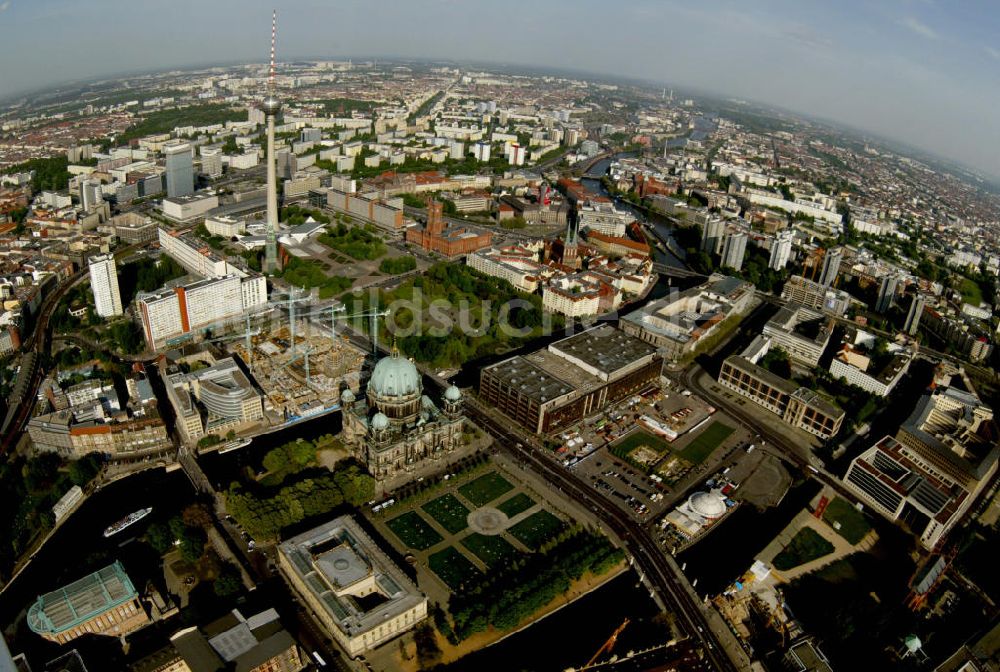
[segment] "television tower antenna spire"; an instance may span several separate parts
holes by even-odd
[[[276,160],[274,146],[275,119],[281,108],[281,104],[276,94],[275,76],[276,64],[276,9],[272,16],[272,27],[270,53],[270,63],[267,92],[262,107],[266,116],[267,132],[267,200],[267,222],[265,248],[265,256],[262,269],[266,274],[275,274],[279,269],[276,235],[279,215],[277,204],[276,173]]]
[[[270,61],[268,85],[269,94],[274,92],[275,73],[276,67],[276,8],[272,15],[272,27],[270,53]]]

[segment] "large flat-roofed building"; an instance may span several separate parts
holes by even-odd
[[[199,218],[203,218],[212,210],[219,207],[219,197],[213,194],[191,194],[182,196],[163,198],[162,203],[162,211],[165,216],[179,222],[188,222]]]
[[[844,483],[864,501],[889,520],[901,522],[920,536],[921,545],[929,549],[935,548],[954,525],[958,523],[995,474],[1000,453],[998,428],[993,418],[993,411],[972,394],[946,386],[926,393],[894,438],[887,436],[853,460],[844,478]]]
[[[356,657],[410,630],[427,616],[428,600],[406,576],[350,516],[342,516],[283,542],[278,548],[279,567],[284,577],[315,614],[324,628],[351,657]]]
[[[728,357],[723,363],[718,380],[720,385],[750,399],[759,405],[777,415],[787,423],[824,439],[832,437],[839,431],[845,416],[845,412],[820,393],[799,386],[793,382],[771,372],[757,364],[772,346],[771,339],[759,335],[741,354]]]
[[[516,288],[531,293],[536,292],[543,277],[552,276],[552,271],[539,262],[538,250],[519,245],[514,245],[501,248],[493,248],[470,254],[466,257],[466,264],[475,270],[490,276],[504,279]]]
[[[151,293],[140,294],[136,299],[136,305],[148,347],[153,351],[197,338],[207,329],[220,327],[239,321],[247,313],[265,309],[267,304],[266,279],[259,275],[245,277],[231,275],[223,277],[211,277]]]
[[[745,314],[752,304],[754,295],[754,286],[739,279],[719,274],[713,274],[706,283],[649,303],[643,308],[626,315],[620,320],[620,329],[659,348],[666,358],[674,361],[690,353],[707,337],[716,332],[720,324],[730,317]]]
[[[781,297],[787,301],[799,304],[812,309],[830,313],[840,316],[846,312],[850,306],[852,297],[844,291],[829,287],[799,276],[791,276],[783,287]]]
[[[480,394],[485,400],[528,429],[538,433],[547,433],[582,419],[622,399],[656,385],[662,368],[662,358],[653,346],[608,325],[602,325],[553,343],[546,348],[524,356],[515,356],[481,370]]]
[[[771,339],[773,345],[785,351],[794,362],[810,367],[816,366],[828,344],[833,330],[833,322],[814,310],[795,304],[789,304],[778,311],[764,326],[763,335]]]
[[[261,394],[231,356],[217,361],[209,367],[188,373],[177,373],[169,375],[166,380],[167,395],[176,416],[176,429],[183,442],[193,443],[206,434],[225,434],[227,430],[256,422],[263,418],[263,399]]]
[[[175,260],[188,272],[203,278],[218,277],[229,275],[244,276],[248,274],[238,267],[228,262],[213,251],[207,243],[192,234],[160,228],[158,232],[158,240],[163,251]]]
[[[55,591],[41,596],[28,610],[27,619],[28,628],[46,639],[60,644],[64,644],[86,634],[92,634],[118,637],[126,635],[147,625],[150,621],[140,602],[139,596],[120,562],[115,563]]]
[[[842,378],[849,383],[876,395],[885,397],[892,391],[907,371],[915,353],[913,349],[895,344],[888,344],[884,352],[878,349],[878,341],[874,335],[859,329],[848,328],[839,351],[830,363],[830,373],[836,378]]]

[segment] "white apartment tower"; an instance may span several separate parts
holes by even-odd
[[[776,271],[780,271],[784,269],[790,258],[792,243],[792,236],[791,232],[783,231],[776,236],[771,248],[769,263],[769,268]]]
[[[726,236],[721,261],[721,266],[730,268],[738,271],[742,268],[748,236],[744,233],[739,233],[733,233]]]
[[[118,281],[116,265],[113,255],[108,254],[94,256],[89,258],[89,272],[92,290],[94,297],[96,313],[102,317],[109,317],[123,315],[123,310]]]

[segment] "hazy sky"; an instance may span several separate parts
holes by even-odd
[[[894,137],[1000,176],[1000,2],[988,0],[713,0],[701,8],[689,0],[0,0],[0,95],[52,83],[118,72],[227,61],[264,61],[267,55],[272,6],[279,12],[279,60],[315,56],[393,56],[466,59],[580,69],[660,80],[786,107]]]

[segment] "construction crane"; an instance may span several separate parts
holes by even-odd
[[[340,315],[347,310],[344,306],[331,305],[330,307],[319,310],[315,312],[304,315],[305,318],[325,318],[329,320],[331,331],[331,338],[336,339],[336,329],[335,325],[338,320],[351,320],[359,318],[371,318],[371,326],[373,353],[378,355],[378,337],[377,318],[390,315],[390,311],[386,310],[380,310],[376,307],[369,310],[356,313],[349,315]]]
[[[586,664],[582,667],[587,668],[591,666],[603,655],[611,652],[615,645],[619,636],[630,622],[627,617],[623,622],[611,635],[608,639]]]

